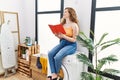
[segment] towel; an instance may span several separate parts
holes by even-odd
[[[47,74],[47,69],[48,71],[47,67],[48,69],[48,61],[46,57],[39,57],[41,58],[37,58],[39,59],[39,63],[41,64],[41,71],[43,74]],[[59,72],[59,76],[63,78],[64,76],[64,74],[62,68],[61,68]]]
[[[47,58],[43,57],[40,57],[40,62],[42,66],[42,72],[43,74],[47,74]]]

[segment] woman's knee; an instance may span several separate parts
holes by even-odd
[[[48,54],[49,59],[50,57],[54,57],[53,52],[50,51]]]
[[[59,56],[55,56],[54,59],[55,62],[60,62],[62,59],[63,58]]]

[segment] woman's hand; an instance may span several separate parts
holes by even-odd
[[[62,37],[63,39],[65,35],[61,33],[56,34],[54,35],[61,39]]]

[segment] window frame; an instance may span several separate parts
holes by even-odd
[[[95,26],[95,16],[97,11],[109,11],[120,10],[120,6],[110,7],[108,7],[96,8],[96,0],[92,0],[92,4],[91,17],[90,30],[92,30],[94,34],[95,30],[94,32]],[[119,80],[120,78],[120,76],[112,75],[108,73],[104,73],[101,71],[100,70],[100,75],[102,75],[109,78],[116,80]],[[91,63],[93,59],[91,53],[89,53],[89,58],[91,61]],[[94,70],[93,70],[89,67],[88,66],[88,71],[91,72],[95,73]],[[90,32],[90,39],[91,37],[94,41],[94,37]]]
[[[41,14],[47,14],[56,13],[60,13],[60,17],[61,19],[63,15],[64,5],[64,0],[61,0],[61,5],[60,3],[61,7],[60,5],[61,9],[60,7],[61,10],[51,11],[46,11],[38,12],[38,0],[35,0],[35,40],[37,44],[38,42],[38,15]]]

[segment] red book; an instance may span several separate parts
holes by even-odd
[[[65,30],[64,29],[62,24],[52,25],[48,24],[48,25],[53,33],[55,34],[56,33],[61,33],[66,34]]]

